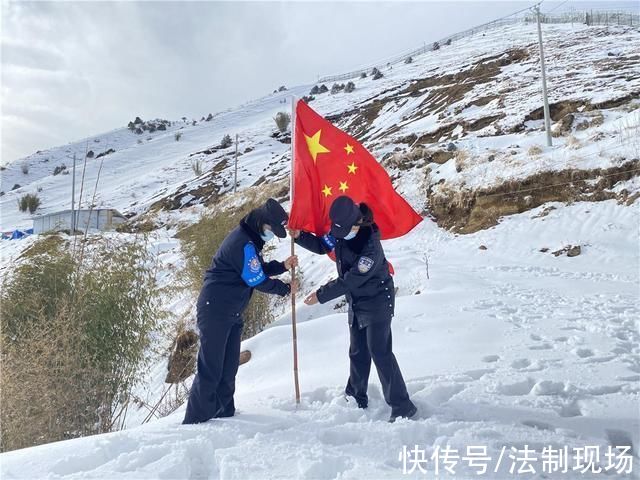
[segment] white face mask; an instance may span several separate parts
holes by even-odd
[[[345,236],[344,239],[344,240],[348,240],[352,239],[356,236],[357,232],[353,231],[349,231],[351,232]]]
[[[275,237],[273,231],[269,230],[265,230],[263,235],[261,235],[262,240],[266,243]]]

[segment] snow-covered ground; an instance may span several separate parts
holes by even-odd
[[[574,469],[578,452],[571,449],[599,448],[593,469],[609,467],[605,454],[609,445],[639,445],[640,328],[638,226],[640,222],[638,207],[628,208],[609,202],[559,205],[546,216],[535,218],[543,209],[509,217],[497,227],[468,236],[449,235],[427,221],[403,239],[386,242],[387,255],[394,265],[399,292],[393,328],[395,350],[412,397],[419,408],[419,419],[388,424],[389,408],[385,403],[374,371],[370,381],[370,407],[365,412],[344,401],[342,391],[348,371],[346,314],[335,311],[332,306],[308,307],[298,302],[301,404],[297,407],[293,397],[291,329],[287,314],[268,329],[242,345],[254,353],[251,361],[239,369],[236,399],[238,416],[197,426],[180,426],[185,409],[139,428],[6,453],[0,456],[3,478],[402,478],[401,451],[418,447],[429,461],[420,465],[434,474],[436,447],[456,449],[460,463],[450,466],[460,479],[475,476],[476,469],[463,460],[469,446],[487,447],[488,478],[506,478],[524,466],[520,458],[525,447],[536,451],[530,464],[543,479],[542,448],[570,448],[568,474],[556,473],[560,479],[590,477]],[[300,252],[307,290],[329,276],[333,268],[329,259]],[[583,246],[579,257],[553,256],[550,252],[569,244]],[[625,455],[617,456],[610,473],[624,466]],[[284,255],[288,246],[283,243],[276,254]],[[429,259],[429,276],[427,280],[425,254]],[[633,470],[639,469],[636,449]],[[425,478],[418,468],[413,475]]]
[[[430,478],[447,464],[459,479],[478,476],[467,458],[468,447],[487,447],[486,478],[510,478],[526,468],[523,450],[528,447],[534,478],[590,478],[572,467],[585,463],[585,447],[593,447],[595,469],[616,478],[630,456],[610,447],[632,445],[634,476],[638,470],[640,435],[640,302],[639,201],[627,206],[612,200],[596,203],[550,204],[506,218],[493,228],[465,236],[450,234],[427,219],[406,237],[384,243],[399,289],[393,329],[395,352],[419,412],[418,419],[388,424],[389,407],[384,403],[375,371],[370,376],[370,408],[363,412],[341,397],[348,372],[348,335],[345,308],[337,303],[307,308],[300,299],[336,274],[331,260],[299,251],[304,282],[298,303],[298,336],[302,403],[296,407],[293,392],[290,314],[286,305],[277,305],[277,322],[242,345],[253,352],[251,361],[240,368],[237,383],[238,416],[197,426],[181,426],[184,406],[172,414],[139,427],[148,411],[130,409],[126,431],[50,444],[0,455],[1,478],[400,478],[405,465],[418,478]],[[64,162],[68,168],[73,152],[83,159],[87,141],[96,154],[114,147],[100,170],[100,160],[88,160],[84,198],[90,199],[99,173],[96,204],[142,214],[158,199],[203,184],[208,173],[196,179],[190,162],[201,158],[205,173],[232,153],[233,147],[208,154],[196,153],[218,144],[224,134],[240,133],[240,193],[265,174],[270,182],[288,177],[288,146],[271,137],[275,113],[290,108],[287,95],[307,95],[312,85],[302,85],[215,115],[211,122],[175,123],[165,132],[137,135],[122,129],[33,155],[8,166],[1,174],[0,230],[30,227],[30,217],[14,207],[19,195],[40,190],[44,213],[67,207],[72,175],[51,175],[53,168]],[[416,115],[431,89],[418,96],[393,97],[418,78],[461,71],[481,59],[500,55],[510,48],[536,49],[534,26],[509,27],[415,58],[412,64],[395,66],[382,80],[356,79],[356,92],[319,95],[310,105],[325,115],[345,115],[337,121],[342,126],[358,118],[345,113],[383,98],[385,105],[365,132],[365,142],[378,156],[406,146],[398,138],[409,134],[424,135],[449,122],[467,122],[499,112],[507,114],[495,124],[507,129],[539,106],[534,57],[504,67],[494,81],[478,85],[450,105],[444,118],[433,112]],[[601,124],[575,133],[576,142],[557,137],[554,148],[545,148],[539,120],[527,122],[524,131],[498,135],[460,130],[445,139],[470,152],[473,161],[459,173],[453,159],[433,169],[433,180],[474,187],[550,169],[610,167],[639,156],[639,109],[605,108]],[[636,94],[640,91],[639,63],[625,65],[628,81],[579,68],[584,59],[602,67],[612,54],[632,58],[640,45],[640,33],[634,29],[545,26],[552,81],[562,83],[562,89],[551,89],[556,101],[582,99],[593,103]],[[193,223],[207,208],[197,205],[159,214],[154,218],[166,226],[150,234],[151,246],[162,266],[159,276],[160,285],[171,285],[183,263],[180,241],[174,237],[179,224]],[[420,188],[424,163],[399,174],[396,186],[418,210],[425,204]],[[153,405],[165,389],[166,358],[158,361],[138,394]],[[543,448],[569,449],[568,472],[546,474],[541,456]],[[0,242],[1,276],[9,275],[14,260],[34,238]],[[179,289],[163,302],[176,319],[193,311],[193,297]],[[505,104],[468,105],[492,88],[504,91]],[[224,192],[230,190],[231,162],[212,178]],[[551,253],[569,245],[581,245],[581,254],[575,258]],[[288,255],[288,240],[278,244],[273,256],[280,259]],[[636,177],[613,188],[639,191]],[[507,90],[516,79],[522,80],[526,93]],[[535,145],[543,148],[535,156],[527,150]],[[411,464],[422,451],[427,461]],[[403,459],[403,451],[414,449],[414,456]]]

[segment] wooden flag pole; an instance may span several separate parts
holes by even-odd
[[[296,404],[300,404],[300,392],[298,374],[297,336],[296,321],[296,293],[292,291],[291,298],[292,332],[293,350],[293,363]],[[294,168],[295,137],[296,121],[296,106],[297,100],[295,96],[292,96],[291,103],[292,103],[291,126],[291,157],[290,180],[290,205],[293,206],[294,180],[293,172]],[[295,239],[291,234],[291,256],[295,255]],[[295,266],[291,268],[291,282],[294,283],[296,276],[296,271]]]

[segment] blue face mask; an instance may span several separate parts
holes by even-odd
[[[344,240],[348,240],[352,239],[356,236],[357,232],[352,231],[344,237]]]
[[[269,241],[275,237],[274,232],[270,230],[266,230],[265,229],[264,234],[261,235],[261,238],[265,243]]]

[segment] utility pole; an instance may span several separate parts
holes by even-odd
[[[74,152],[73,159],[72,187],[71,210],[71,235],[75,235],[76,226],[75,224],[76,222],[75,207],[74,203],[75,199],[75,194],[76,162],[76,155]]]
[[[552,146],[552,141],[550,123],[550,115],[547,91],[546,76],[546,70],[544,57],[542,37],[540,17],[540,8],[538,3],[534,8],[536,14],[540,56],[542,76],[542,87],[544,107],[544,115],[547,146]]]
[[[237,185],[237,179],[238,159],[238,134],[236,134],[235,149],[235,162],[234,179],[234,183],[233,192],[236,193]]]

